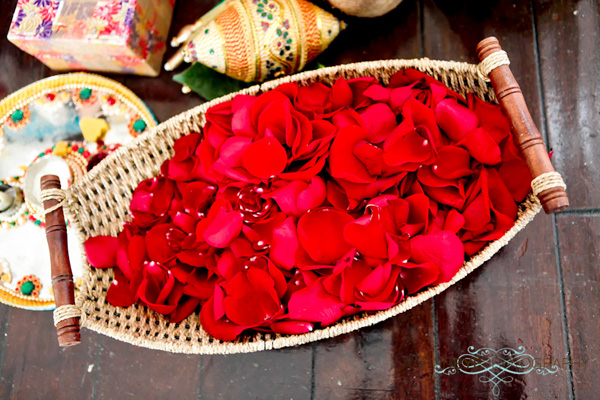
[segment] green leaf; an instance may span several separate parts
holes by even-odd
[[[183,72],[173,76],[173,80],[183,85],[187,86],[193,91],[208,101],[248,87],[254,84],[234,79],[218,72],[200,63],[195,63]]]

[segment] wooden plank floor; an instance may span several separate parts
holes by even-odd
[[[405,0],[395,11],[377,20],[345,18],[350,26],[318,60],[326,65],[378,59],[427,57],[437,59],[476,62],[475,45],[485,36],[496,35],[511,58],[511,69],[520,83],[533,116],[554,154],[552,160],[567,182],[572,208],[554,217],[541,215],[482,268],[434,299],[391,320],[348,335],[290,349],[242,355],[218,356],[185,356],[142,349],[84,330],[82,345],[64,350],[57,348],[51,313],[25,311],[0,305],[0,399],[48,398],[107,399],[145,398],[260,399],[418,399],[479,399],[483,398],[596,399],[600,388],[600,189],[600,137],[600,12],[597,0],[549,1]],[[500,393],[495,397],[492,384],[480,381],[480,376],[457,373],[449,376],[435,373],[434,366],[448,366],[469,348],[520,347],[547,366],[558,365],[558,372],[550,375],[526,374],[498,386]],[[40,63],[16,48],[4,38],[17,0],[1,3],[0,9],[0,98],[36,80],[54,74]],[[179,85],[171,81],[170,74],[164,73],[157,79],[115,76],[145,100],[161,121],[202,102],[196,95],[181,95]],[[217,1],[178,0],[172,33],[210,9]]]

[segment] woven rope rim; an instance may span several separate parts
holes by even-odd
[[[106,302],[106,292],[112,281],[112,270],[95,270],[88,265],[82,245],[86,238],[99,235],[117,235],[123,222],[129,220],[128,213],[129,201],[137,183],[158,174],[162,161],[172,156],[174,139],[193,131],[198,131],[204,124],[204,113],[209,107],[228,100],[237,94],[258,94],[287,82],[305,84],[316,81],[331,83],[340,76],[347,78],[374,76],[387,85],[392,74],[407,68],[415,68],[442,81],[452,89],[462,94],[473,93],[484,100],[495,101],[493,91],[481,75],[478,66],[464,63],[420,59],[416,60],[393,60],[357,63],[305,72],[248,88],[201,105],[172,118],[113,153],[83,178],[65,191],[65,212],[78,236],[83,259],[84,277],[75,301],[84,316],[83,326],[113,338],[139,346],[179,353],[210,354],[244,353],[292,346],[332,337],[380,322],[422,303],[456,283],[485,262],[512,239],[542,208],[533,193],[520,205],[518,218],[513,227],[501,238],[489,244],[485,248],[463,265],[452,281],[432,287],[416,295],[410,296],[399,304],[387,310],[365,315],[361,314],[343,319],[334,325],[301,335],[283,335],[260,333],[243,337],[234,342],[222,342],[207,335],[200,325],[198,315],[194,314],[178,324],[171,324],[160,315],[139,304],[127,308],[115,307]]]

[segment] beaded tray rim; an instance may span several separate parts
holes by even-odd
[[[36,81],[8,95],[0,101],[0,157],[4,144],[4,134],[2,124],[15,110],[34,101],[52,91],[88,87],[95,89],[108,90],[122,98],[129,108],[136,110],[149,128],[157,127],[157,120],[149,108],[138,96],[125,86],[111,79],[95,74],[79,72],[56,75]],[[53,310],[55,306],[54,300],[46,298],[38,299],[16,293],[0,284],[0,303],[19,308],[38,311]]]
[[[204,124],[204,112],[211,106],[229,100],[237,94],[258,94],[287,82],[309,83],[314,81],[331,82],[338,77],[374,76],[388,84],[391,74],[407,68],[414,68],[442,81],[451,88],[463,94],[470,92],[488,101],[496,101],[491,87],[476,65],[458,62],[415,59],[365,62],[325,68],[293,75],[252,87],[203,104],[172,118],[111,154],[96,168],[66,191],[65,211],[72,222],[82,249],[84,274],[81,290],[77,293],[76,304],[82,311],[82,325],[92,330],[135,345],[178,353],[211,354],[223,354],[242,353],[293,346],[335,336],[375,324],[414,307],[447,289],[480,266],[511,240],[541,210],[541,204],[533,194],[520,204],[518,216],[514,226],[501,238],[489,244],[463,265],[451,281],[431,287],[415,295],[408,296],[396,306],[378,312],[347,317],[330,326],[300,335],[283,335],[258,332],[252,335],[242,337],[233,342],[223,342],[209,336],[201,327],[197,312],[178,324],[171,324],[162,316],[137,303],[127,308],[115,307],[104,301],[112,279],[112,270],[95,270],[88,265],[83,248],[83,243],[87,237],[101,235],[117,235],[124,221],[129,220],[127,211],[133,190],[141,180],[156,175],[163,160],[172,156],[173,143],[178,137],[193,131],[199,131]],[[120,182],[120,193],[109,187],[116,183],[107,178],[111,169],[119,181],[126,175],[135,177],[132,181]],[[116,212],[107,217],[103,211],[98,217],[89,211],[95,207],[101,210],[103,203]],[[114,203],[121,207],[115,210]]]

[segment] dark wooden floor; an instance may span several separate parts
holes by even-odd
[[[533,373],[515,377],[513,382],[499,385],[501,399],[597,399],[600,388],[600,189],[600,138],[600,10],[597,0],[555,1],[405,0],[394,12],[376,20],[347,19],[349,27],[319,60],[326,65],[378,59],[423,57],[475,62],[475,44],[488,35],[496,35],[511,58],[511,68],[520,83],[535,120],[554,151],[553,162],[566,179],[572,208],[554,217],[541,215],[486,265],[439,296],[402,315],[360,332],[291,349],[232,356],[183,356],[137,348],[85,330],[81,346],[59,351],[50,312],[28,312],[0,305],[0,398],[152,399],[173,398],[239,399],[270,398],[281,399],[494,398],[491,384],[480,382],[478,375],[442,375],[434,373],[434,365],[448,366],[471,346],[498,348],[524,346],[526,353],[559,367],[558,373],[544,376]],[[8,42],[5,37],[16,0],[0,4],[0,97],[53,73]],[[196,95],[183,96],[167,72],[158,78],[116,77],[143,98],[161,121],[202,102]],[[173,32],[207,11],[216,1],[177,1]]]

